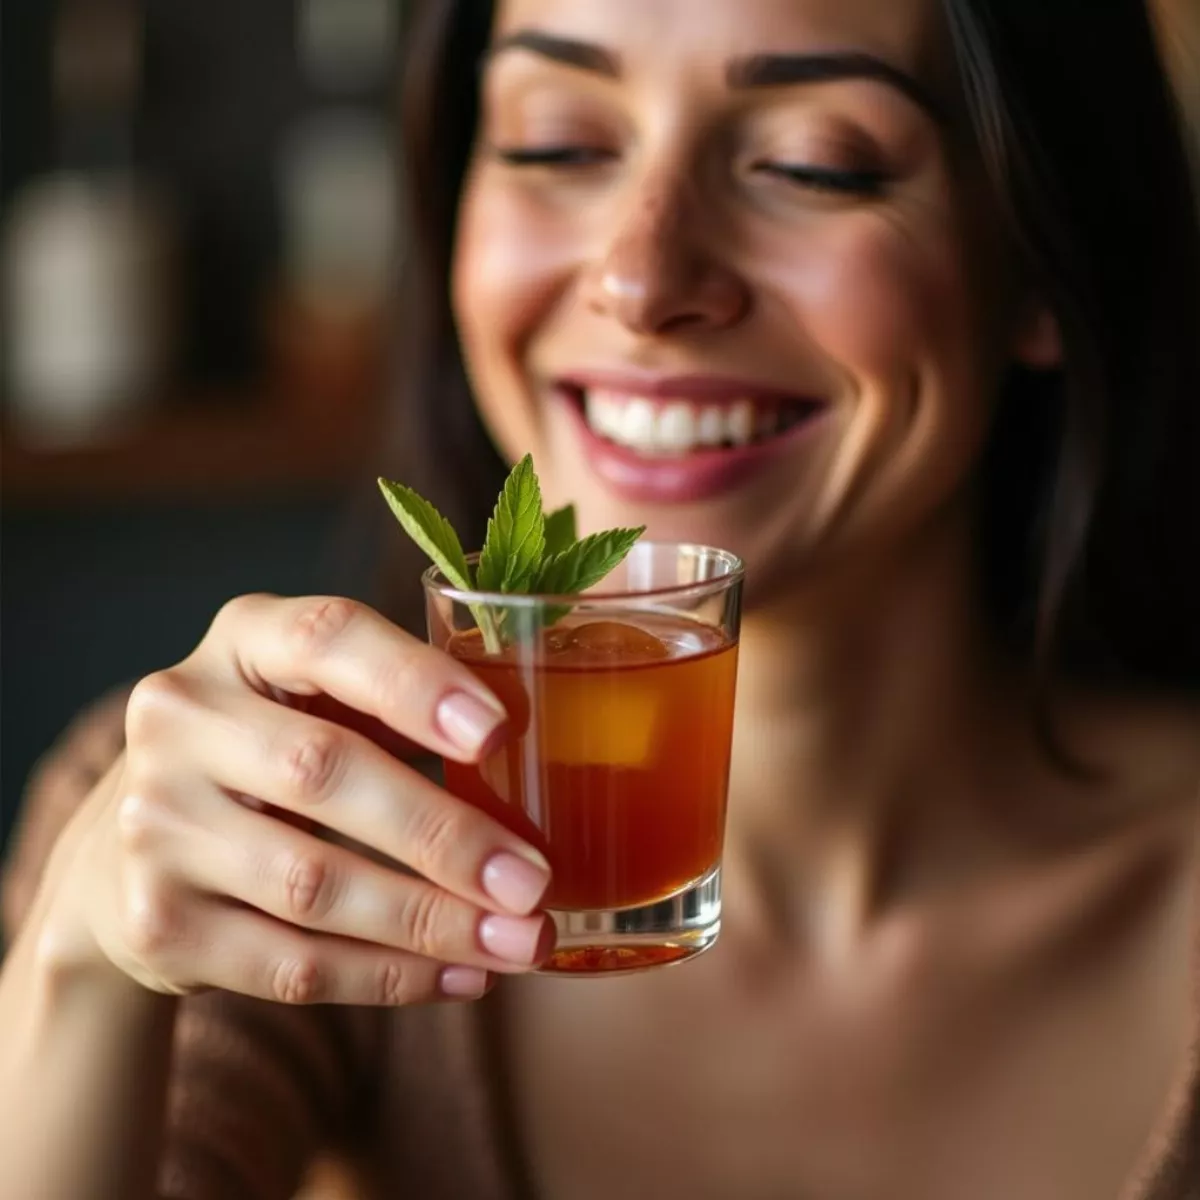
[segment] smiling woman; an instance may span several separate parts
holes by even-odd
[[[64,831],[0,980],[0,1018],[27,1033],[0,1046],[0,1107],[0,1193],[121,1197],[166,1196],[285,1200],[311,1157],[336,1143],[362,1167],[358,1194],[468,1197],[897,1200],[1184,1200],[1200,1188],[1200,919],[1200,342],[1200,244],[1183,143],[1142,0],[476,0],[429,0],[414,27],[404,110],[413,240],[402,331],[404,451],[386,469],[434,500],[474,548],[509,463],[533,453],[548,508],[574,502],[582,530],[646,525],[652,538],[724,546],[746,562],[720,941],[691,965],[583,985],[524,974],[549,954],[546,860],[504,828],[395,760],[362,716],[468,768],[506,727],[479,679],[372,611],[337,599],[237,599],[187,660],[139,683],[126,717],[130,745]],[[417,562],[396,566],[393,617],[417,591]],[[502,981],[474,1010],[421,1002],[478,996]]]
[[[1115,46],[1132,13],[988,18],[986,4],[948,4],[943,26],[925,5],[901,5],[871,46],[898,45],[895,61],[853,47],[854,7],[810,6],[809,37],[822,53],[719,56],[713,86],[696,84],[708,104],[729,84],[725,113],[702,119],[693,96],[681,112],[662,106],[659,128],[636,127],[627,109],[631,85],[678,92],[657,49],[638,80],[611,47],[524,28],[518,4],[486,57],[484,108],[459,236],[471,239],[479,211],[488,255],[459,255],[460,327],[470,368],[475,317],[498,340],[486,303],[491,286],[510,326],[541,301],[621,308],[627,319],[691,323],[683,342],[712,332],[706,312],[675,312],[620,269],[638,240],[609,247],[616,256],[569,296],[554,295],[564,264],[595,254],[621,204],[690,303],[718,305],[718,322],[769,299],[799,362],[780,363],[762,322],[736,330],[738,378],[703,372],[689,353],[686,379],[673,378],[672,351],[604,352],[614,338],[552,352],[565,363],[530,362],[543,389],[577,401],[545,422],[548,437],[585,398],[572,376],[599,373],[590,427],[604,442],[658,444],[764,441],[820,415],[835,388],[870,381],[838,378],[848,365],[835,343],[882,329],[907,344],[919,315],[948,343],[970,342],[971,309],[984,296],[1020,343],[982,363],[994,382],[978,379],[978,354],[963,364],[969,380],[940,379],[965,427],[944,430],[969,464],[987,425],[991,434],[977,486],[988,602],[1013,645],[1055,651],[1081,670],[1194,681],[1200,674],[1193,561],[1197,483],[1188,458],[1196,439],[1196,356],[1180,351],[1196,322],[1192,239],[1175,237],[1189,205],[1160,73],[1144,74],[1123,103],[1097,106],[1105,72],[1074,44],[1084,28],[1094,46]],[[435,99],[428,84],[439,58],[422,53],[409,81],[408,118],[417,206],[433,234],[412,284],[423,293],[426,262],[435,283],[421,305],[448,335],[454,323],[435,279],[449,265],[450,227],[475,123],[470,93]],[[411,407],[438,397],[426,426],[439,463],[471,444],[491,472],[469,471],[463,517],[480,512],[501,468],[456,376],[456,351],[411,329]],[[646,461],[640,470],[593,444],[593,466],[631,486],[640,503],[660,484],[692,497],[683,463]],[[489,21],[486,4],[461,15],[440,51],[482,56]],[[858,474],[843,456],[823,503],[797,494],[793,502],[836,515]],[[816,488],[811,471],[796,480],[794,453],[775,467],[789,493]],[[857,429],[886,437],[889,414],[860,404]],[[629,162],[655,164],[658,191],[638,190]],[[889,301],[882,288],[888,279],[926,293]],[[605,387],[604,357],[619,358],[620,387]],[[672,406],[717,388],[722,405]],[[1114,227],[1138,228],[1137,250],[1114,241]],[[499,227],[501,213],[538,222],[538,230]],[[1009,403],[963,403],[979,386]],[[433,387],[422,365],[432,360],[451,377]],[[494,431],[489,389],[479,389],[483,422]],[[749,201],[739,213],[728,201],[738,182]],[[636,18],[645,26],[666,20],[653,5]],[[584,524],[623,521],[610,507]],[[874,439],[863,436],[854,450],[867,463]],[[930,26],[922,46],[902,26]],[[747,508],[773,509],[769,495],[755,495]],[[577,245],[554,239],[556,216]],[[448,418],[445,389],[464,401]],[[696,20],[691,35],[705,39],[711,26]],[[903,369],[881,345],[865,348]],[[835,319],[832,347],[820,334]],[[580,459],[563,472],[579,479]]]

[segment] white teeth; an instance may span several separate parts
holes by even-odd
[[[619,435],[623,418],[622,405],[619,399],[607,393],[597,391],[587,393],[585,399],[586,416],[589,426],[598,433],[610,437]]]
[[[754,405],[748,400],[743,400],[736,403],[729,413],[727,421],[727,429],[729,440],[736,446],[747,446],[754,437],[755,417]]]
[[[697,405],[685,400],[674,400],[667,403],[599,389],[584,392],[584,410],[588,427],[601,436],[645,454],[682,454],[700,448],[718,447],[722,445],[745,446],[757,439],[769,438],[787,426],[786,414],[774,406],[757,407],[751,399],[744,398],[729,406]]]
[[[642,399],[633,399],[626,404],[621,415],[621,423],[617,439],[631,446],[651,450],[658,449],[657,417],[655,407],[650,401]]]
[[[719,408],[711,407],[705,407],[700,413],[696,426],[696,435],[698,443],[705,446],[717,446],[725,439],[725,420],[723,412]]]
[[[684,402],[673,402],[665,407],[658,416],[658,443],[662,449],[676,451],[686,451],[696,444],[697,440],[695,416],[690,405]]]

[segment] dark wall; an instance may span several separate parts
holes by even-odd
[[[181,659],[203,634],[216,609],[229,597],[252,590],[296,594],[318,591],[360,592],[349,558],[345,507],[340,501],[325,499],[246,507],[5,514],[0,529],[3,561],[0,672],[0,842],[8,835],[28,769],[80,706],[110,687]]]
[[[155,401],[164,411],[197,397],[234,415],[292,387],[293,377],[274,378],[263,307],[280,286],[279,151],[299,117],[347,102],[387,114],[391,84],[384,78],[335,96],[307,77],[296,51],[297,0],[226,3],[201,0],[3,0],[0,42],[0,228],[21,188],[58,169],[90,170],[131,164],[166,195],[177,229],[180,342],[176,372]],[[27,770],[80,706],[112,686],[178,660],[195,644],[222,601],[247,590],[355,592],[355,577],[346,560],[345,505],[330,484],[317,491],[306,477],[281,488],[244,486],[223,496],[219,477],[204,505],[182,506],[169,494],[144,488],[137,506],[118,507],[104,490],[67,508],[53,496],[6,495],[0,519],[0,843],[8,835]],[[51,69],[63,11],[92,7],[137,12],[143,34],[127,144],[112,145],[102,118],[58,111]]]

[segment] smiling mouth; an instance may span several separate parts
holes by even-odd
[[[709,395],[687,395],[682,386],[670,389],[674,394],[644,393],[606,386],[590,386],[575,382],[562,382],[559,389],[578,407],[590,432],[599,438],[645,458],[682,457],[706,451],[740,450],[775,441],[808,422],[825,407],[812,399],[708,387]]]

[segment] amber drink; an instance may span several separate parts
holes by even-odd
[[[726,552],[698,546],[638,543],[625,562],[594,591],[578,597],[487,596],[450,589],[435,570],[426,574],[430,639],[470,666],[504,703],[511,717],[511,740],[480,765],[445,763],[448,790],[488,811],[546,854],[554,873],[546,903],[557,924],[558,944],[547,971],[590,974],[643,968],[683,960],[711,946],[720,930],[720,878],[734,705],[741,580],[741,562]],[[486,639],[477,624],[481,610],[503,637]]]

